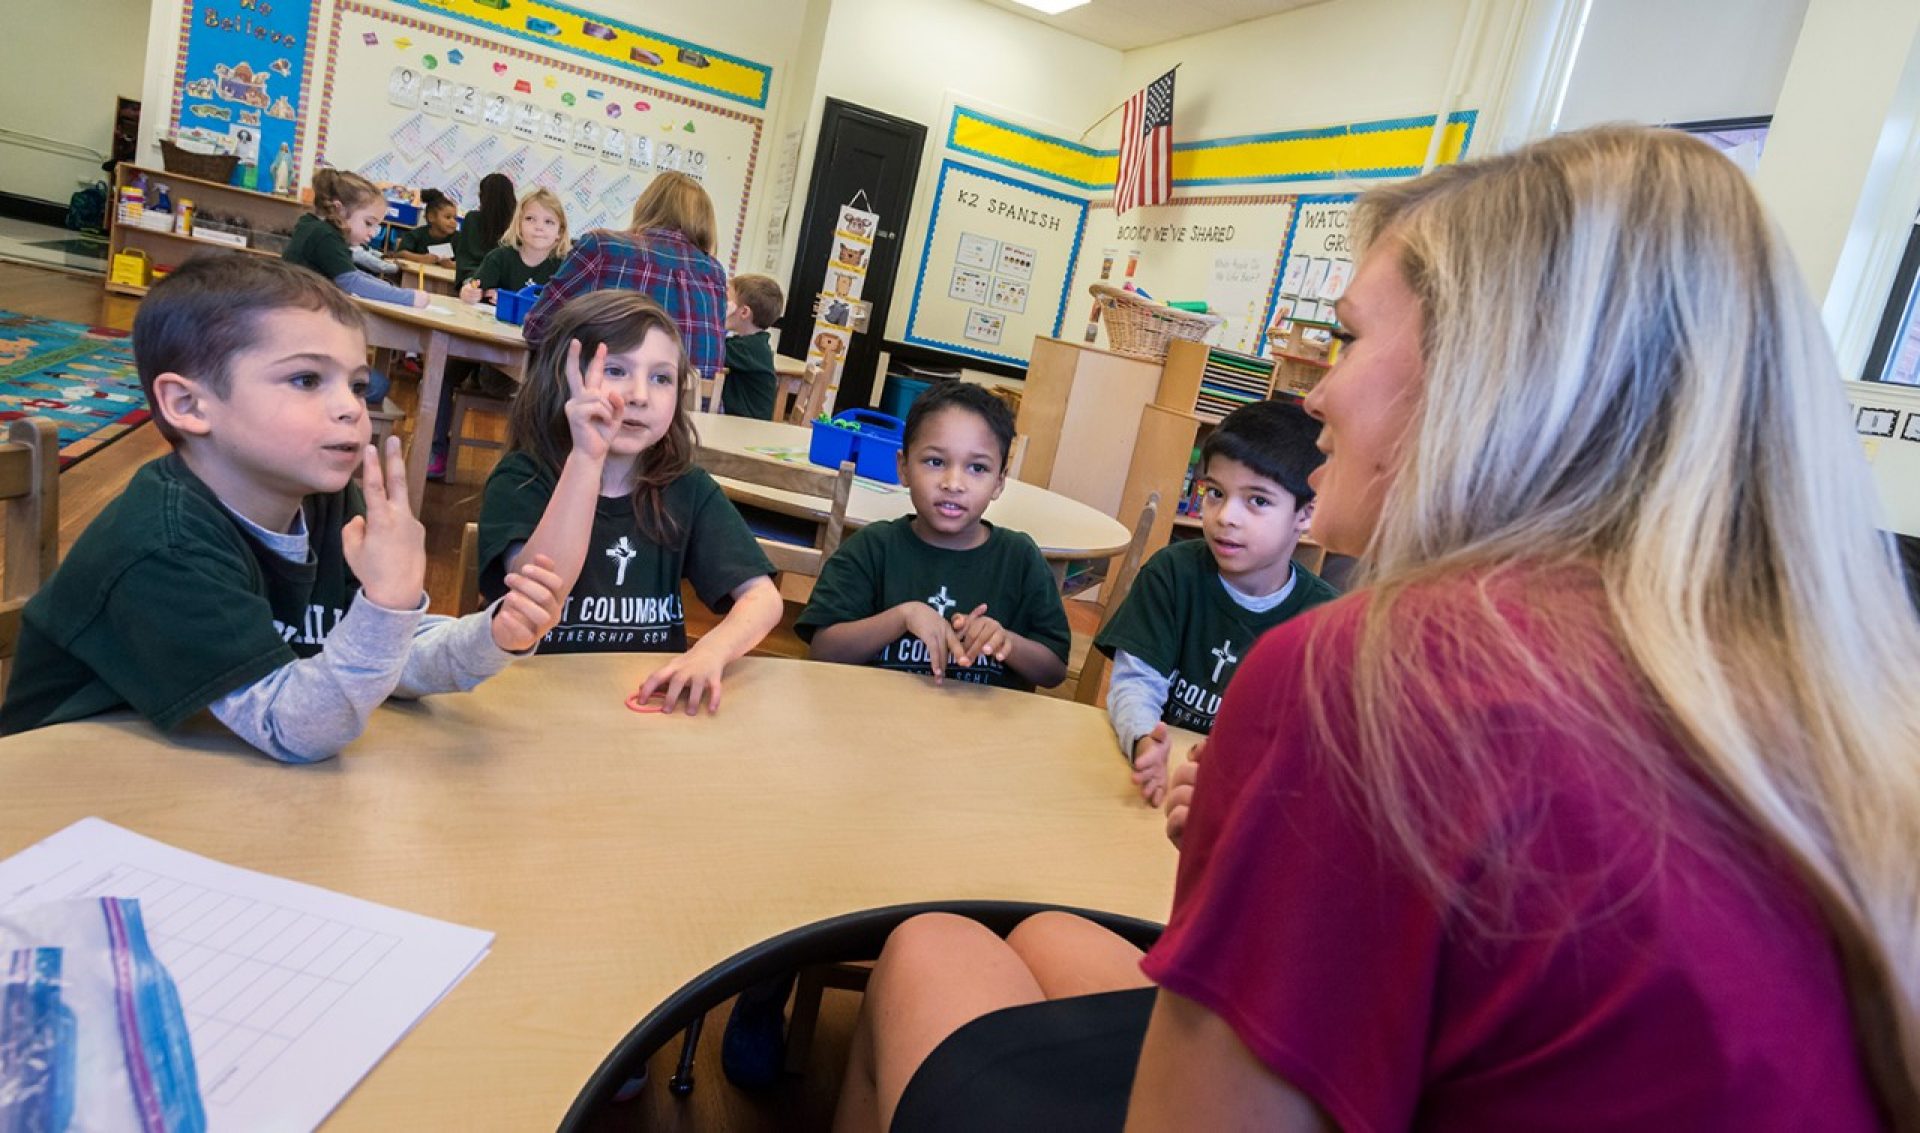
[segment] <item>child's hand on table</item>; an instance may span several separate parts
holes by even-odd
[[[1165,722],[1158,722],[1152,731],[1136,740],[1133,755],[1132,780],[1150,806],[1159,807],[1167,796],[1167,768],[1172,744]]]
[[[624,399],[618,391],[606,386],[604,379],[605,343],[598,345],[583,371],[581,364],[581,341],[575,339],[568,343],[565,364],[565,374],[571,396],[564,407],[572,436],[574,452],[596,463],[604,460],[609,450],[611,440],[619,431],[624,412]]]
[[[952,615],[952,624],[961,646],[954,652],[960,664],[968,666],[985,656],[1004,662],[1012,646],[1012,635],[995,619],[986,615],[987,607],[983,602],[967,615],[958,614]]]
[[[933,677],[937,684],[943,681],[946,662],[950,654],[958,657],[963,651],[963,647],[951,624],[932,607],[922,602],[906,602],[895,608],[901,613],[905,632],[922,642],[928,650]]]
[[[459,297],[462,302],[469,304],[477,304],[481,301],[483,294],[482,289],[475,278],[470,277],[460,286]]]
[[[718,713],[722,695],[722,681],[727,658],[719,649],[703,650],[702,646],[711,638],[704,638],[685,653],[659,668],[642,683],[635,699],[644,704],[663,689],[661,708],[662,713],[673,713],[683,693],[686,697],[686,710],[689,715],[699,715],[701,700],[706,699],[708,713]]]
[[[400,439],[396,436],[387,438],[384,474],[378,450],[371,444],[365,446],[362,488],[367,513],[350,519],[341,532],[344,555],[364,594],[375,603],[390,610],[413,610],[419,606],[423,592],[426,557],[424,528],[410,508]]]
[[[1203,740],[1189,751],[1187,760],[1172,772],[1170,787],[1165,798],[1166,832],[1177,851],[1181,847],[1193,795],[1196,786],[1200,760],[1206,745]]]
[[[421,290],[417,290],[412,293],[412,305],[415,309],[428,307],[432,299],[428,292]]]
[[[507,574],[505,580],[508,591],[495,608],[491,622],[491,631],[494,642],[503,652],[522,653],[533,648],[559,621],[563,607],[565,587],[552,559],[543,554],[535,554],[529,559],[523,559],[515,570]]]

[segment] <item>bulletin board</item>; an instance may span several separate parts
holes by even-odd
[[[1230,349],[1256,354],[1261,348],[1297,197],[1271,194],[1210,197],[1176,197],[1166,205],[1132,210],[1123,218],[1115,218],[1110,201],[1095,202],[1090,208],[1087,230],[1069,292],[1072,338],[1081,338],[1094,304],[1088,289],[1106,273],[1109,285],[1121,286],[1129,260],[1136,261],[1132,280],[1157,300],[1204,301],[1227,321],[1208,340]],[[1104,327],[1095,338],[1105,342]]]
[[[512,178],[520,194],[540,185],[560,195],[572,233],[625,226],[635,200],[659,170],[678,170],[700,181],[713,200],[719,227],[716,254],[731,270],[739,265],[764,122],[757,116],[522,46],[380,8],[343,0],[334,9],[320,97],[317,155],[322,162],[379,180],[441,188],[467,209],[476,204],[479,178],[498,170]]]
[[[184,6],[169,125],[175,138],[195,148],[238,156],[233,183],[262,191],[283,192],[296,183],[304,119],[303,92],[311,72],[318,0],[286,0],[229,6],[190,0]],[[288,185],[275,185],[271,172],[277,168]]]
[[[1349,221],[1355,194],[1301,196],[1287,234],[1280,284],[1274,289],[1274,301],[1266,321],[1268,325],[1292,318],[1334,322],[1333,301],[1341,297],[1350,283],[1354,267]]]
[[[909,343],[1012,365],[1025,366],[1035,336],[1060,334],[1069,283],[1081,244],[1088,209],[1084,199],[950,160],[943,160],[904,337]]]

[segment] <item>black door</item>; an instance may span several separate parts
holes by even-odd
[[[786,312],[780,322],[781,353],[804,359],[813,332],[813,301],[823,289],[832,236],[839,208],[865,193],[862,205],[880,217],[862,297],[873,305],[869,331],[854,336],[839,380],[838,407],[866,406],[871,399],[881,340],[883,336],[926,134],[922,125],[828,97],[825,106],[793,272],[788,284]]]

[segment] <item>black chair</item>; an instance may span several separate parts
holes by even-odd
[[[586,1129],[590,1116],[615,1102],[624,1085],[642,1075],[649,1060],[678,1034],[684,1034],[677,1069],[669,1088],[680,1096],[693,1088],[692,1069],[705,1016],[717,1006],[748,988],[810,967],[876,960],[891,931],[909,918],[926,913],[947,913],[973,919],[1003,937],[1026,918],[1043,911],[1071,912],[1104,927],[1144,950],[1157,941],[1164,925],[1110,913],[1031,902],[969,900],[898,905],[846,914],[794,929],[739,952],[702,973],[658,1005],[618,1042],[580,1091],[559,1127],[563,1133]]]

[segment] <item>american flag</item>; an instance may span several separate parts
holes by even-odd
[[[1114,199],[1115,216],[1123,215],[1132,207],[1160,204],[1170,199],[1174,72],[1170,71],[1130,97],[1124,106]]]

